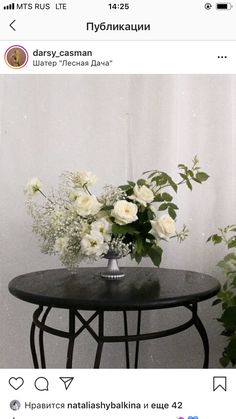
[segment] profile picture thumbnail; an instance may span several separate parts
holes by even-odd
[[[10,403],[10,408],[15,411],[20,409],[21,405],[19,401],[17,400],[12,400]]]
[[[4,56],[6,64],[10,67],[14,69],[20,69],[24,67],[27,64],[28,60],[28,54],[27,50],[23,47],[19,45],[13,45],[7,49]]]

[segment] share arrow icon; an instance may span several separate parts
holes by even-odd
[[[62,382],[64,383],[65,387],[65,388],[67,391],[69,387],[74,379],[74,377],[59,377]]]

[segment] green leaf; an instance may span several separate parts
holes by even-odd
[[[119,225],[114,223],[112,226],[112,233],[115,234],[120,234],[124,235],[127,234],[134,235],[139,234],[139,233],[135,227],[130,224],[128,225]]]
[[[197,177],[192,177],[192,180],[200,184],[201,184],[201,181],[196,178]]]
[[[162,194],[163,201],[164,200],[169,202],[173,200],[171,199],[173,199],[171,195],[165,192]]]
[[[156,176],[152,178],[152,182],[155,182],[157,186],[161,186],[165,185],[168,181],[166,177],[167,176],[160,175],[158,176]]]
[[[166,203],[164,203],[160,205],[159,208],[160,211],[166,210],[168,208],[168,204]]]
[[[168,208],[168,204],[161,204],[158,209],[160,211],[164,211]]]
[[[212,237],[214,237],[212,235],[208,237],[207,242],[212,241]]]
[[[177,185],[169,175],[163,172],[164,176],[165,175],[167,182],[174,191],[177,192],[178,185],[177,187]]]
[[[228,307],[228,303],[224,302],[223,304],[222,302],[222,306],[223,310],[226,310]],[[220,319],[217,320],[222,321]]]
[[[137,254],[138,253],[134,253],[134,257],[136,262],[139,264],[141,262],[142,258],[142,256]]]
[[[220,335],[223,336],[230,337],[231,336],[231,332],[224,330],[223,333],[222,331]]]
[[[135,239],[135,254],[141,256],[143,256],[144,246],[143,247],[143,242],[141,236],[137,236]]]
[[[221,319],[220,320],[228,327],[235,327],[236,329],[236,306],[232,306],[232,307],[227,308],[222,315]]]
[[[236,279],[235,275],[232,279],[232,285],[235,289],[236,285]]]
[[[146,185],[146,180],[144,179],[139,179],[137,182],[138,186],[141,186]]]
[[[102,207],[102,211],[109,211],[113,209],[113,207],[111,204],[110,206],[106,206]]]
[[[193,160],[192,158],[193,168],[197,169],[196,168],[198,167],[195,167],[199,164],[199,160],[197,155],[194,155]]]
[[[155,214],[149,207],[147,211],[148,218],[149,220],[153,220],[155,218]]]
[[[128,196],[133,195],[133,189],[130,189],[126,191],[126,195]],[[131,202],[133,202],[132,200]]]
[[[198,172],[195,177],[196,177],[196,179],[200,181],[201,182],[202,182],[206,181],[209,177],[209,175],[204,172]]]
[[[186,183],[187,187],[191,190],[192,190],[192,184],[191,183],[187,178]]]
[[[134,226],[137,232],[137,234],[141,235],[143,239],[146,238],[147,235],[149,231],[150,231],[152,227],[150,222],[149,220],[146,222],[142,222],[136,221],[134,224]]]
[[[173,203],[169,203],[169,207],[170,207],[174,209],[178,209],[178,206]]]
[[[235,265],[236,263],[236,254],[234,253],[230,253],[228,254],[224,257],[224,261],[228,262],[233,261]]]
[[[224,356],[222,357],[221,357],[219,361],[220,361],[220,363],[224,368],[227,367],[230,361],[229,357]]]
[[[236,247],[236,236],[235,236],[231,238],[230,238],[228,242],[228,249]]]
[[[177,193],[178,187],[178,186],[170,177],[169,179],[169,183],[173,190]]]
[[[162,194],[157,194],[154,199],[153,202],[162,202],[164,200],[162,196]]]
[[[141,174],[145,175],[149,174],[149,177],[152,176],[157,173],[157,170],[149,170],[144,172]]]
[[[148,249],[148,255],[151,259],[154,265],[158,267],[160,267],[159,266],[161,262],[162,254],[163,250],[158,246],[156,246]]]
[[[147,208],[141,207],[138,212],[138,217],[139,221],[137,221],[133,224],[138,225],[139,225],[144,223],[150,220],[149,219]]]
[[[178,167],[178,168],[182,169],[186,171],[187,170],[187,166],[183,164],[179,164]]]
[[[227,276],[231,274],[235,275],[236,269],[236,255],[233,253],[228,253],[230,254],[226,255],[224,259],[220,261],[217,265],[218,266],[223,269],[224,272]]]
[[[168,207],[168,213],[170,217],[174,220],[176,219],[176,214],[175,210],[171,207]]]
[[[226,291],[228,287],[228,283],[226,281],[222,287],[223,291]]]
[[[214,244],[218,244],[222,242],[222,237],[217,234],[215,234],[211,236],[211,240],[212,240]]]
[[[235,339],[231,341],[228,346],[226,351],[228,356],[233,364],[235,364],[236,358],[236,341]]]
[[[119,189],[123,190],[124,191],[130,190],[130,188],[131,190],[130,185],[122,185],[118,187],[120,188]]]
[[[133,188],[135,186],[135,182],[131,181],[128,181],[128,184]]]

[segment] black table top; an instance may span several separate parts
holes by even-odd
[[[9,290],[11,294],[20,299],[34,304],[62,308],[76,308],[84,310],[95,310],[102,309],[110,311],[163,308],[180,306],[185,304],[194,303],[208,299],[217,294],[220,288],[219,282],[211,276],[195,272],[180,270],[164,269],[154,268],[131,267],[122,269],[125,273],[125,277],[118,280],[107,280],[100,277],[101,268],[79,268],[78,273],[74,274],[69,273],[66,269],[58,269],[35,272],[21,275],[13,279],[9,284]]]

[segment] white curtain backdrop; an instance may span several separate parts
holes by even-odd
[[[176,175],[178,162],[190,164],[193,156],[197,154],[203,168],[211,176],[204,185],[195,184],[192,192],[183,188],[178,193],[176,201],[180,208],[177,223],[179,230],[184,222],[190,230],[189,238],[180,246],[173,241],[164,245],[163,267],[195,270],[222,277],[215,264],[225,253],[223,248],[206,244],[207,237],[219,227],[235,222],[236,206],[236,76],[208,75],[110,75],[66,76],[18,76],[0,76],[0,185],[1,189],[0,222],[1,249],[0,306],[0,368],[32,367],[29,346],[29,331],[32,312],[35,307],[14,298],[8,293],[7,286],[11,278],[22,273],[60,266],[58,259],[40,254],[38,243],[31,230],[31,220],[27,214],[24,204],[23,188],[29,178],[36,176],[41,179],[46,188],[56,185],[60,173],[64,170],[92,170],[99,178],[97,191],[105,184],[121,184],[128,179],[135,179],[145,170],[158,168]],[[194,329],[178,335],[157,341],[141,343],[140,367],[200,367],[203,355],[200,339]],[[219,367],[218,360],[225,341],[220,335],[221,328],[216,319],[219,315],[219,308],[211,306],[212,300],[200,304],[200,315],[207,329],[211,348],[211,367]],[[185,315],[180,308],[159,313],[146,313],[143,325],[146,330],[174,325],[184,320]],[[63,367],[65,363],[65,341],[50,336],[46,338],[47,356],[50,367]],[[87,367],[92,365],[94,346],[89,336],[85,335],[76,345],[75,367]],[[114,347],[106,346],[101,367],[124,367],[123,345],[118,344]],[[67,327],[68,317],[62,310],[57,310],[50,319],[59,327]],[[119,332],[122,325],[119,316],[111,315],[107,322],[107,330]],[[135,316],[130,315],[130,326],[135,328]],[[146,259],[142,265],[151,265]],[[124,263],[130,264],[128,257]]]

